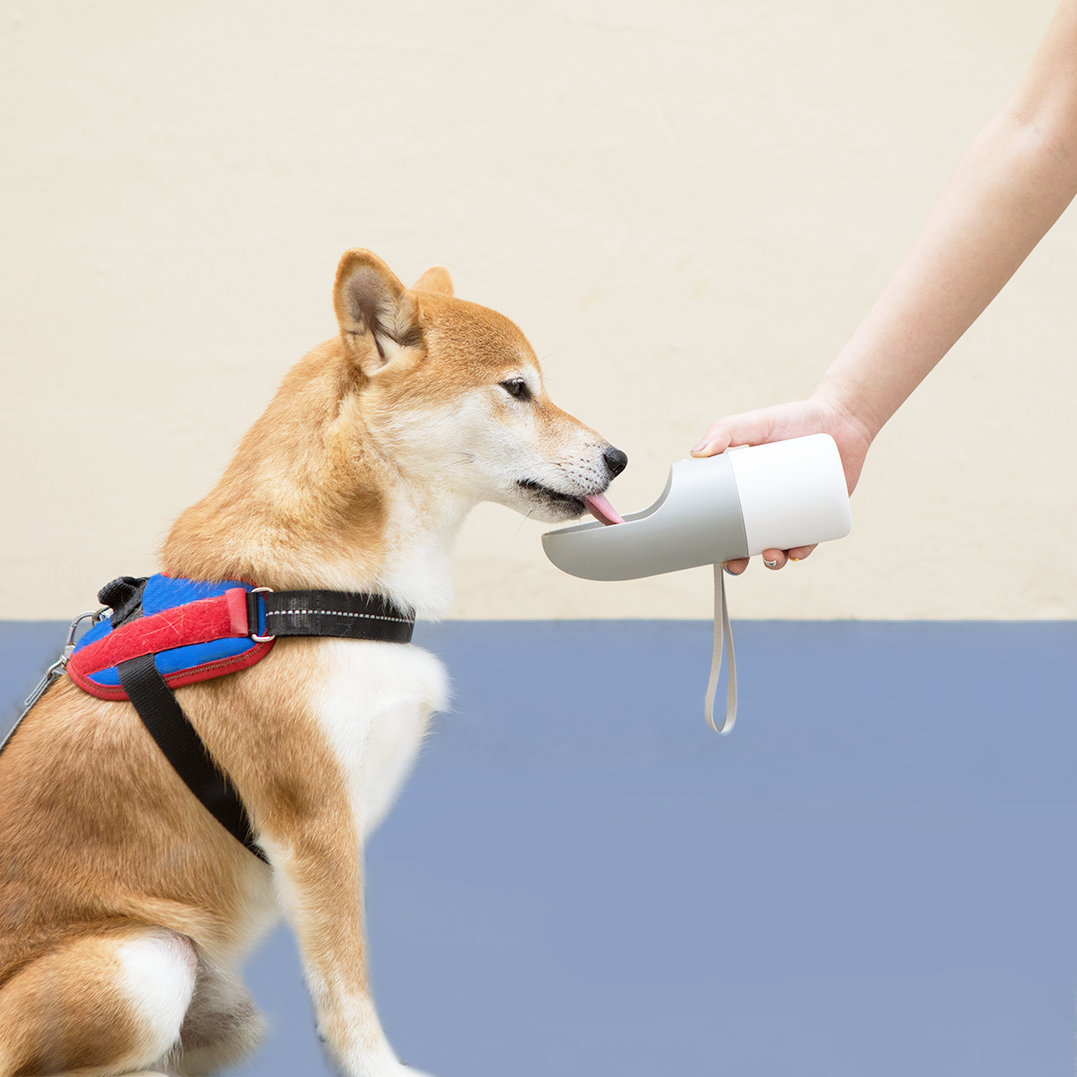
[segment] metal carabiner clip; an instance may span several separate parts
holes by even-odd
[[[75,640],[79,625],[85,620],[90,619],[93,625],[97,624],[108,611],[110,607],[103,607],[95,611],[85,611],[79,614],[70,625],[63,650],[57,660],[52,663],[34,689],[24,702],[25,710],[19,721],[45,692],[54,680],[58,679],[63,673],[76,645]]]
[[[60,655],[47,669],[41,679],[24,702],[24,709],[15,723],[0,742],[0,752],[2,752],[27,714],[52,684],[63,675],[67,664],[76,647],[75,639],[80,623],[87,619],[91,620],[92,624],[97,624],[109,610],[109,607],[103,607],[95,611],[87,611],[80,613],[70,625],[64,647]]]

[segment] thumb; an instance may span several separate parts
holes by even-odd
[[[702,439],[690,450],[693,457],[705,457],[715,455],[734,445],[760,444],[772,439],[774,427],[773,419],[767,414],[768,408],[725,417],[714,422],[709,426]]]

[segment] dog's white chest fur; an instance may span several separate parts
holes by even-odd
[[[433,713],[446,707],[449,693],[447,675],[441,662],[430,653],[413,645],[326,639],[319,642],[321,666],[326,673],[314,689],[312,704],[319,726],[331,746],[347,779],[357,826],[363,839],[376,827],[390,807],[398,789],[411,770]]]

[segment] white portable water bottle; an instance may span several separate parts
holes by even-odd
[[[720,566],[725,562],[762,553],[765,549],[789,549],[844,537],[851,531],[851,516],[844,472],[836,445],[830,435],[820,434],[724,452],[714,457],[684,460],[673,464],[664,491],[650,507],[624,516],[624,523],[608,525],[594,521],[544,533],[543,548],[550,561],[565,572],[581,578],[611,581],[633,579],[709,564],[715,565],[715,652],[707,705],[707,720],[714,726],[712,710],[724,639],[730,630]],[[721,732],[729,732],[735,719],[735,676],[730,636],[730,698]]]

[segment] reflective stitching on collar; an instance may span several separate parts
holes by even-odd
[[[274,616],[307,615],[326,615],[385,620],[400,623],[408,624],[412,623],[410,619],[364,613],[318,609],[288,609],[266,611],[266,618]]]

